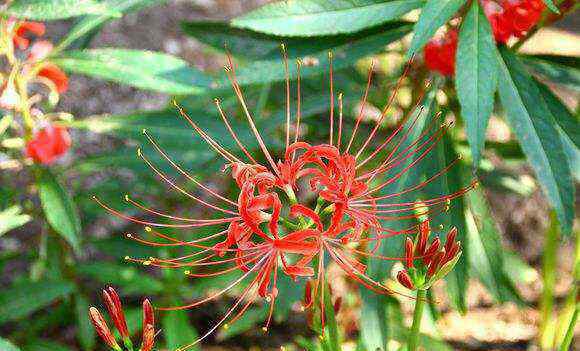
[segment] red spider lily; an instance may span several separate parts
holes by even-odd
[[[66,128],[59,126],[50,124],[36,132],[31,140],[26,143],[26,155],[32,158],[35,162],[43,164],[50,164],[67,152],[71,145],[71,138]]]
[[[405,76],[401,77],[371,131],[360,141],[355,140],[363,117],[373,70],[371,65],[361,107],[349,139],[343,133],[342,95],[338,93],[338,116],[335,116],[332,59],[330,54],[330,134],[328,143],[313,145],[299,139],[301,119],[300,72],[301,63],[297,62],[297,95],[294,128],[291,134],[290,84],[286,54],[283,49],[286,78],[286,100],[285,149],[280,159],[275,159],[266,146],[246,102],[236,77],[235,66],[229,55],[226,73],[266,163],[260,165],[258,155],[252,155],[233,129],[219,99],[215,100],[219,114],[239,151],[229,150],[205,131],[176,103],[180,113],[202,139],[226,161],[226,167],[239,189],[237,199],[229,199],[201,183],[170,158],[147,131],[143,133],[157,152],[182,176],[207,194],[203,198],[189,192],[179,185],[139,150],[138,155],[167,185],[216,215],[210,219],[181,217],[150,208],[126,195],[126,200],[144,213],[165,220],[156,221],[125,215],[94,198],[100,205],[117,216],[145,226],[145,232],[157,238],[153,241],[134,234],[128,234],[129,238],[151,246],[190,248],[193,252],[179,257],[142,259],[126,257],[131,261],[162,268],[175,269],[187,268],[186,275],[193,278],[214,276],[238,272],[238,276],[225,287],[200,300],[178,307],[160,308],[166,310],[193,308],[222,296],[243,282],[247,283],[232,306],[211,329],[183,349],[193,346],[206,338],[222,325],[235,322],[259,297],[269,302],[269,313],[263,330],[268,329],[278,294],[277,280],[282,273],[295,280],[307,279],[305,309],[320,301],[320,310],[324,311],[325,255],[362,286],[382,294],[393,294],[392,290],[368,276],[361,259],[402,260],[398,257],[386,257],[376,254],[380,243],[391,236],[416,233],[414,225],[403,231],[390,230],[384,223],[394,220],[413,219],[446,211],[450,200],[463,194],[474,186],[475,182],[451,194],[415,202],[392,202],[396,198],[419,190],[446,172],[457,160],[424,181],[406,188],[399,192],[384,194],[387,187],[396,182],[429,154],[450,125],[439,123],[439,114],[415,138],[412,132],[421,115],[420,98],[413,110],[413,118],[408,118],[386,139],[378,140],[378,132]],[[192,229],[212,228],[211,233],[199,238],[185,241],[164,233],[168,229]],[[305,192],[318,197],[314,206],[299,200]],[[324,316],[321,312],[321,324],[324,331]]]
[[[114,289],[110,287],[103,291],[103,299],[107,308],[109,315],[123,340],[123,343],[127,350],[132,351],[133,347],[128,330],[124,312],[118,295]],[[142,328],[143,332],[142,343],[140,351],[151,351],[154,345],[155,332],[154,329],[154,318],[153,309],[149,301],[146,298],[143,302],[143,313]],[[115,351],[122,351],[122,350],[101,314],[95,307],[90,307],[89,312],[89,316],[94,327],[97,333],[106,344]]]
[[[446,76],[453,76],[455,69],[455,57],[457,49],[458,39],[457,30],[453,29],[448,31],[444,37],[430,40],[425,46],[424,53],[425,64],[429,70],[438,72]]]
[[[21,50],[27,49],[30,43],[29,35],[43,36],[45,32],[45,24],[38,22],[24,21],[18,22],[12,18],[13,27],[13,35],[12,39],[15,46]]]
[[[490,0],[483,0],[482,3],[485,13],[490,22],[495,38],[498,43],[506,43],[512,37],[521,37],[535,25],[540,19],[542,13],[546,7],[542,0],[502,0],[498,1]]]

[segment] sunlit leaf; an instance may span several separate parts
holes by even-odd
[[[70,73],[76,73],[112,81],[147,90],[151,90],[169,94],[197,94],[210,88],[211,82],[210,78],[200,71],[181,59],[167,54],[158,52],[110,48],[76,51],[65,51],[50,60]]]
[[[1,211],[0,212],[0,236],[1,236],[11,230],[19,227],[29,222],[32,219],[29,215],[21,213],[21,208],[18,206],[13,206]]]
[[[350,33],[378,25],[397,18],[413,9],[420,7],[425,0],[394,0],[390,1],[378,0],[367,0],[335,1],[331,2],[324,0],[302,0],[300,1],[281,1],[268,4],[232,20],[234,26],[271,34],[290,36],[316,36],[343,33]]]
[[[187,311],[172,311],[167,313],[162,317],[161,326],[164,331],[164,336],[166,343],[166,347],[171,350],[173,350],[183,346],[188,345],[193,342],[198,338],[198,333],[191,325],[188,319],[188,315]],[[195,351],[199,350],[199,346],[196,345],[188,349]]]
[[[0,350],[7,351],[20,351],[20,349],[6,339],[0,337]]]
[[[11,16],[26,19],[43,21],[61,19],[79,16],[87,14],[106,14],[110,16],[118,16],[121,14],[110,6],[107,1],[89,0],[14,0],[7,9],[2,12]]]

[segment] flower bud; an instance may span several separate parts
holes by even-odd
[[[430,263],[429,266],[427,273],[427,277],[432,277],[437,271],[440,266],[442,260],[443,260],[445,253],[441,251],[438,252],[438,253],[433,256],[433,258]]]
[[[106,344],[110,347],[116,350],[121,350],[115,339],[108,326],[106,322],[98,310],[94,307],[90,307],[89,311],[89,315],[92,323],[97,333]]]
[[[145,299],[143,302],[143,330],[145,330],[145,325],[150,325],[154,326],[154,313],[153,308],[149,300]]]
[[[405,259],[406,265],[409,269],[410,268],[414,267],[413,258],[413,254],[414,246],[413,242],[411,238],[407,237],[406,239],[405,246]]]
[[[426,251],[423,257],[423,264],[428,265],[431,261],[434,255],[438,252],[440,245],[440,238],[436,237],[432,242],[428,249]]]
[[[49,124],[48,126],[36,132],[31,140],[26,143],[26,155],[32,158],[35,162],[43,164],[49,164],[55,161],[59,157],[68,151],[71,145],[71,138],[66,128]]]
[[[118,295],[115,290],[111,286],[107,289],[103,290],[103,298],[107,308],[110,316],[115,326],[121,335],[123,339],[129,338],[129,335],[125,318],[121,303]]]
[[[398,272],[397,277],[398,282],[405,287],[411,290],[413,290],[415,289],[414,285],[411,280],[410,276],[408,275],[407,271],[406,271],[403,270]]]
[[[428,240],[430,232],[430,227],[429,222],[430,221],[426,220],[419,224],[419,238],[417,243],[416,252],[420,256],[424,255]]]
[[[146,324],[143,330],[143,335],[142,344],[140,350],[141,351],[151,351],[154,345],[155,332],[154,329],[153,325],[149,324]]]
[[[455,227],[453,227],[448,233],[447,235],[445,247],[445,251],[449,252],[455,241],[455,239],[457,235],[457,228]]]

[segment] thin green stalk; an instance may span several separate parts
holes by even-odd
[[[408,342],[408,351],[415,351],[419,345],[420,333],[421,321],[423,316],[423,312],[426,300],[427,292],[429,290],[418,290],[417,293],[415,307],[411,329]]]
[[[546,232],[542,262],[542,267],[543,289],[540,304],[540,312],[541,316],[539,334],[539,341],[541,349],[551,349],[554,339],[554,320],[553,316],[554,302],[554,290],[556,279],[557,257],[557,253],[559,238],[558,222],[554,210],[550,214],[550,226]]]

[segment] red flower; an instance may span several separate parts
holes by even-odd
[[[545,8],[545,5],[542,0],[501,0],[497,1],[491,0],[482,0],[484,11],[490,22],[495,38],[498,43],[506,43],[512,37],[521,37],[535,25],[540,20],[541,15]]]
[[[62,155],[67,152],[71,145],[71,138],[66,128],[49,124],[49,125],[36,132],[32,140],[28,141],[26,145],[26,155],[32,158],[35,162],[43,164],[49,164],[53,162]]]
[[[131,341],[127,326],[123,309],[118,295],[114,289],[110,287],[103,291],[103,299],[113,323],[121,336],[124,344],[127,350],[133,350],[133,345]],[[115,351],[122,351],[122,350],[101,314],[95,307],[90,307],[89,312],[90,318],[97,333],[106,344]],[[143,302],[143,334],[142,345],[140,351],[151,351],[154,345],[154,339],[155,335],[154,326],[154,318],[153,309],[149,301],[146,298]]]
[[[424,58],[427,68],[432,71],[436,71],[446,76],[453,76],[455,69],[455,58],[457,47],[458,37],[456,29],[453,29],[448,31],[444,37],[430,40],[426,45],[424,49]]]
[[[45,63],[39,71],[37,76],[46,78],[53,82],[56,88],[57,92],[61,94],[65,92],[68,88],[68,77],[59,67],[54,64],[50,63]]]
[[[22,50],[27,49],[30,43],[29,36],[31,34],[37,36],[43,36],[45,32],[45,24],[38,22],[23,21],[21,22],[15,22],[14,32],[13,37],[13,42],[16,47]]]
[[[147,245],[166,247],[187,248],[193,251],[174,258],[151,257],[144,259],[126,257],[130,261],[167,269],[187,269],[186,275],[193,279],[235,273],[239,274],[227,286],[206,297],[183,306],[161,308],[167,310],[191,308],[221,297],[245,280],[245,286],[231,307],[210,330],[182,349],[195,345],[206,338],[219,327],[237,321],[257,298],[265,299],[270,307],[264,330],[268,329],[278,295],[278,277],[284,274],[294,280],[307,279],[305,307],[315,306],[323,311],[325,282],[325,257],[330,257],[351,279],[380,294],[396,293],[366,274],[366,265],[361,261],[370,258],[385,260],[405,260],[400,257],[386,257],[375,254],[381,242],[392,236],[417,233],[418,229],[412,225],[401,232],[388,229],[388,221],[417,218],[424,215],[435,215],[446,210],[449,200],[465,194],[476,182],[451,194],[415,202],[395,202],[396,198],[419,190],[449,169],[455,161],[426,180],[408,187],[397,193],[386,193],[387,187],[398,180],[426,157],[449,128],[435,117],[415,139],[409,140],[413,128],[422,116],[418,111],[421,97],[413,110],[415,117],[409,119],[384,140],[377,140],[379,129],[402,81],[402,77],[386,105],[380,118],[365,137],[355,141],[362,120],[372,74],[371,66],[361,109],[350,137],[343,136],[342,97],[338,96],[339,105],[338,118],[335,118],[332,64],[330,55],[330,135],[327,143],[314,145],[300,140],[300,77],[297,82],[297,111],[292,136],[290,105],[287,106],[285,148],[283,155],[278,160],[270,153],[248,108],[235,74],[235,67],[230,57],[226,73],[266,163],[260,164],[238,137],[219,101],[215,100],[220,116],[234,143],[239,147],[239,151],[229,150],[205,131],[176,103],[180,113],[200,137],[224,160],[239,191],[236,199],[230,199],[198,181],[168,156],[148,132],[143,133],[156,150],[174,169],[207,195],[201,197],[181,187],[139,150],[138,156],[169,186],[213,213],[210,219],[181,217],[147,207],[127,196],[126,201],[148,214],[172,222],[147,220],[123,214],[95,199],[102,206],[113,214],[145,226],[145,234],[155,236],[155,240],[131,234],[127,237]],[[168,229],[189,229],[206,228],[204,236],[185,241],[166,233]],[[287,60],[285,60],[287,79],[286,90],[288,105],[290,101],[290,86]],[[315,198],[315,204],[308,202],[304,198]],[[323,326],[325,317],[322,311],[320,320]]]

